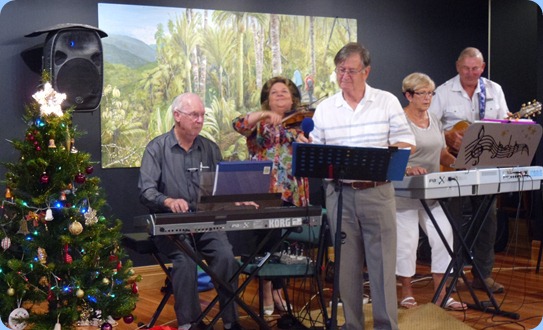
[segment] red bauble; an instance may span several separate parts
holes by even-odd
[[[113,328],[113,327],[110,323],[106,322],[101,325],[101,330],[112,330]]]
[[[86,177],[81,173],[79,173],[75,176],[74,181],[79,184],[83,184],[86,180]]]
[[[133,283],[132,286],[132,291],[135,295],[136,294],[139,292],[139,287],[138,289],[137,283]]]
[[[48,184],[49,182],[49,176],[44,172],[42,176],[40,178],[40,182],[43,184]]]
[[[88,174],[92,174],[94,169],[92,165],[89,165],[85,170],[86,173]]]
[[[128,315],[123,317],[123,321],[128,324],[132,323],[134,320],[134,318],[132,314]]]
[[[36,151],[41,151],[41,147],[40,146],[36,146],[35,150],[36,148]]]

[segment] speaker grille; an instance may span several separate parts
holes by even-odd
[[[55,81],[56,82],[55,89],[68,95],[64,105],[67,107],[73,106],[80,107],[82,106],[94,108],[100,104],[102,84],[96,83],[101,81],[101,77],[95,65],[91,62],[85,59],[73,59],[66,62],[57,73]]]

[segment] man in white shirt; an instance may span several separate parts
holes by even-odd
[[[485,62],[482,54],[477,48],[469,47],[461,52],[456,63],[457,75],[437,88],[429,110],[437,116],[441,121],[445,130],[445,139],[450,152],[456,155],[461,144],[463,132],[455,128],[456,123],[463,121],[472,122],[482,119],[505,119],[509,113],[504,94],[500,85],[481,76],[485,68]],[[482,279],[474,277],[473,288],[484,289],[483,280],[493,293],[500,293],[504,292],[504,287],[492,279],[491,275],[494,262],[494,245],[496,237],[497,225],[496,205],[494,200],[487,218],[475,243],[473,250],[474,261],[480,268]],[[456,222],[460,225],[464,224],[464,214],[473,212],[475,206],[479,204],[480,197],[452,198],[449,203],[449,207],[454,216]]]
[[[335,238],[337,221],[341,219],[341,228],[345,238],[342,242],[340,263],[339,288],[345,318],[343,329],[364,329],[363,305],[364,261],[367,265],[373,309],[374,329],[398,329],[397,300],[395,271],[396,255],[396,212],[394,188],[389,181],[342,181],[342,218],[337,220],[338,198],[339,193],[336,182],[327,182],[326,187],[326,207],[332,234]],[[410,129],[400,103],[396,97],[388,92],[370,87],[366,82],[371,69],[369,52],[358,43],[349,43],[340,50],[334,58],[338,83],[342,91],[319,103],[313,117],[315,127],[311,134],[314,143],[360,147],[383,147],[394,146],[414,149],[415,139]],[[346,173],[347,180],[351,173]]]

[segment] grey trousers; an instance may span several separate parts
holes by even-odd
[[[355,190],[347,186],[343,187],[343,201],[341,229],[345,236],[344,242],[341,247],[340,271],[339,278],[340,282],[339,293],[342,302],[345,319],[345,324],[342,328],[347,330],[364,329],[363,301],[364,279],[364,261],[366,261],[370,284],[374,324],[374,329],[398,329],[397,306],[397,296],[395,270],[396,264],[396,211],[393,184],[386,184],[378,187],[361,190]],[[334,239],[337,226],[337,211],[338,195],[334,184],[327,184],[326,190],[326,207],[331,229],[331,234]]]
[[[202,312],[200,304],[197,283],[197,264],[187,255],[180,250],[170,239],[165,236],[156,236],[154,241],[159,251],[169,257],[173,263],[173,267],[171,273],[173,292],[175,303],[174,308],[179,325],[195,322]],[[232,251],[232,247],[229,242],[225,232],[209,232],[209,233],[190,235],[180,235],[180,239],[184,239],[191,247],[195,248],[207,263],[211,270],[227,283],[238,269],[239,265],[235,259]],[[228,296],[219,286],[218,290],[220,308],[225,310],[222,318],[224,323],[229,323],[236,322],[238,318],[237,306],[233,303],[224,306]],[[237,281],[231,284],[231,290],[236,290],[238,285]],[[217,282],[215,286],[217,289]]]

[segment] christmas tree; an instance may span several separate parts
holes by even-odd
[[[27,106],[24,118],[28,125],[24,139],[9,142],[21,153],[18,162],[2,164],[7,168],[5,197],[0,210],[0,316],[13,329],[23,329],[27,326],[37,330],[72,329],[79,325],[93,325],[105,330],[112,329],[116,320],[122,318],[129,324],[134,318],[131,313],[136,306],[139,277],[135,276],[131,262],[120,245],[122,221],[108,219],[99,212],[106,202],[98,177],[92,176],[93,166],[89,154],[77,150],[75,142],[81,134],[72,124],[72,111],[63,112],[60,106],[66,95],[56,92],[47,81],[48,75],[43,73],[43,89],[33,95],[34,100]]]

